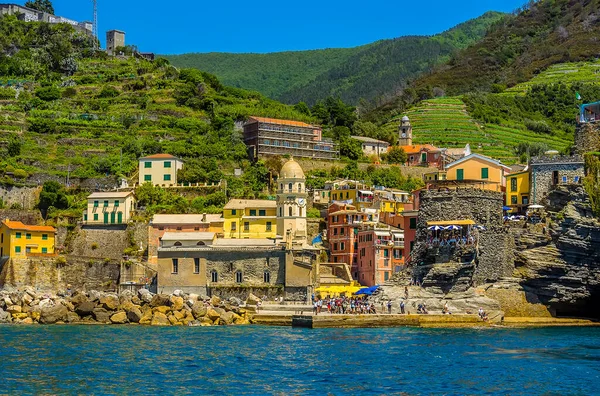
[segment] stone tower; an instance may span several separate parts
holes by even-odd
[[[407,116],[403,116],[400,123],[399,128],[399,133],[398,146],[412,146],[412,127],[409,119]]]
[[[125,32],[118,30],[111,30],[106,32],[106,51],[109,56],[117,55],[116,48],[125,46]]]
[[[306,179],[302,169],[298,163],[292,159],[285,163],[281,169],[278,180],[277,199],[277,234],[283,237],[287,243],[289,235],[293,243],[306,243],[307,239],[307,223],[306,219],[307,203],[307,196],[305,184]]]

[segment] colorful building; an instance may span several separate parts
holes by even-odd
[[[225,238],[248,239],[256,239],[275,238],[277,235],[277,202],[274,200],[254,200],[232,199],[224,206],[223,213],[223,230]]]
[[[585,175],[585,163],[583,157],[578,155],[572,156],[547,155],[545,156],[532,158],[530,162],[531,176],[531,203],[536,204],[541,203],[553,189],[560,185],[568,185],[581,184]]]
[[[224,237],[224,220],[221,214],[155,214],[149,224],[148,237],[148,261],[152,264],[156,264],[158,255],[158,249],[165,233],[178,234],[197,232],[210,232],[221,238]]]
[[[167,154],[156,154],[139,158],[139,184],[147,183],[148,182],[160,186],[171,186],[177,184],[177,171],[183,167],[183,161],[173,155]]]
[[[404,233],[400,230],[383,229],[379,228],[369,228],[358,231],[358,262],[356,278],[363,286],[374,286],[389,281],[393,274],[400,271],[404,263]]]
[[[83,215],[83,223],[86,225],[119,225],[128,223],[134,211],[134,199],[133,192],[97,192],[87,196],[87,208]]]
[[[530,170],[527,168],[520,172],[511,173],[506,176],[507,180],[506,191],[506,199],[505,206],[512,208],[511,213],[525,213],[530,203]]]
[[[55,255],[55,240],[56,228],[49,226],[42,226],[26,225],[19,221],[4,220],[0,226],[0,257],[23,258],[32,255]]]
[[[299,158],[333,160],[339,157],[337,148],[332,140],[322,138],[322,131],[320,127],[297,121],[276,119],[260,117],[250,117],[243,127],[243,137],[251,158],[258,158],[270,155],[290,155]]]
[[[404,150],[407,155],[407,166],[420,166],[433,167],[443,169],[444,161],[443,150],[430,144],[426,144],[420,145],[415,145],[399,146]]]
[[[357,235],[360,228],[364,225],[373,224],[377,224],[379,220],[379,215],[376,209],[365,209],[359,210],[353,205],[337,203],[333,203],[328,207],[327,224],[327,239],[329,243],[330,251],[330,261],[334,263],[345,263],[350,265],[351,271],[354,277],[358,273],[357,249]]]
[[[368,208],[373,205],[374,197],[374,193],[363,184],[352,181],[346,181],[334,185],[331,191],[331,201],[336,203],[336,201],[354,205],[358,211],[363,208]]]
[[[505,177],[511,170],[510,168],[498,161],[488,157],[478,154],[473,154],[446,165],[447,181],[453,182],[445,184],[451,184],[474,187],[499,192],[504,191],[505,183]]]

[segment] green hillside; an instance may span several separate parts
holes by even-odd
[[[536,76],[532,79],[526,82],[520,83],[504,91],[504,95],[524,94],[531,88],[536,85],[540,85],[560,83],[565,84],[600,84],[600,60],[588,62],[576,62],[564,63],[553,65]]]
[[[524,125],[514,122],[511,126],[489,123],[477,122],[471,117],[463,100],[458,97],[425,100],[405,113],[411,120],[413,128],[413,141],[416,145],[429,143],[441,147],[451,148],[464,146],[469,143],[473,152],[480,153],[501,160],[506,163],[513,163],[519,161],[519,154],[518,149],[520,144],[542,144],[547,145],[549,149],[564,151],[572,144],[572,139],[567,135],[552,136],[538,133],[528,130]],[[400,123],[400,117],[396,117],[382,127],[386,130],[395,131]]]
[[[457,49],[465,48],[481,39],[489,27],[502,18],[504,14],[489,11],[479,18],[469,21],[443,33],[430,37],[404,37],[388,40],[382,40],[369,45],[346,49],[334,49],[266,54],[228,54],[220,53],[198,54],[187,54],[167,57],[176,66],[193,67],[213,73],[225,83],[234,86],[255,90],[286,103],[295,103],[302,101],[312,104],[329,96],[336,96],[349,103],[357,104],[361,98],[372,100],[385,98],[393,95],[406,84],[406,80],[414,78],[435,65],[447,61]]]
[[[516,17],[506,18],[492,28],[481,41],[459,53],[448,63],[431,74],[421,78],[413,85],[418,91],[430,87],[439,87],[449,94],[454,95],[476,90],[491,90],[494,84],[502,84],[510,87],[522,82],[529,81],[536,75],[557,63],[591,61],[597,58],[600,51],[600,43],[597,39],[600,34],[600,26],[598,12],[600,0],[575,1],[567,0],[543,0],[531,3]]]

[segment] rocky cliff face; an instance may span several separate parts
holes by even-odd
[[[536,295],[542,303],[547,305],[552,313],[559,316],[587,316],[600,317],[600,222],[593,217],[589,200],[582,187],[574,186],[560,188],[552,192],[545,202],[549,213],[548,226],[540,225],[534,228],[511,230],[515,238],[515,265],[514,276],[520,279],[521,286],[527,291]]]
[[[600,318],[600,221],[594,218],[588,195],[581,186],[562,186],[550,193],[544,204],[547,210],[547,215],[542,224],[512,223],[500,226],[488,221],[488,230],[480,235],[476,259],[471,262],[461,262],[454,257],[423,261],[427,256],[427,249],[422,249],[422,253],[407,271],[396,276],[393,283],[397,285],[407,285],[411,279],[418,279],[427,290],[436,294],[443,299],[452,298],[472,290],[480,290],[482,294],[497,301],[507,316],[579,316]],[[454,205],[441,205],[437,196],[421,215],[429,216],[420,220],[420,227],[424,228],[425,221],[453,212]],[[486,210],[486,206],[478,205],[472,215],[476,216],[478,211]],[[464,213],[451,214],[460,218]],[[419,243],[423,244],[423,233],[420,237]]]

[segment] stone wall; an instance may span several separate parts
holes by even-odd
[[[578,156],[571,157],[559,157],[533,158],[531,162],[532,175],[531,176],[531,189],[530,198],[532,203],[538,204],[543,202],[548,195],[557,185],[566,184],[574,184],[577,177],[580,183],[585,175],[584,160]],[[558,172],[558,178],[557,183],[554,182],[554,172]],[[563,177],[567,178],[567,182],[563,182]]]
[[[119,264],[115,262],[68,257],[65,262],[60,256],[52,258],[38,258],[12,259],[3,265],[0,275],[0,288],[15,288],[29,286],[41,291],[50,291],[65,290],[69,284],[73,290],[117,290],[120,270]]]
[[[32,225],[36,225],[41,224],[43,220],[38,210],[28,210],[6,209],[0,209],[0,222],[7,220],[20,221],[25,224]]]
[[[596,151],[600,151],[600,122],[595,123],[582,123],[577,126],[575,134],[575,147],[576,153],[582,155],[587,152]]]
[[[87,227],[77,227],[74,232],[72,239],[67,247],[67,251],[70,256],[97,259],[103,259],[120,260],[124,254],[124,250],[130,246],[128,233],[125,226],[97,227]]]
[[[32,210],[36,205],[41,188],[37,187],[26,187],[4,186],[0,186],[0,198],[4,203],[5,208],[9,208],[13,205],[18,205],[24,209],[28,210]]]
[[[478,233],[476,268],[472,271],[464,271],[460,268],[456,268],[449,273],[444,272],[439,275],[444,278],[439,285],[443,286],[450,278],[455,279],[467,277],[472,272],[472,284],[477,285],[496,280],[504,276],[510,276],[513,266],[507,248],[510,244],[511,239],[503,227],[502,218],[503,194],[498,192],[474,189],[459,189],[448,191],[422,191],[420,197],[420,207],[417,228],[415,254],[413,262],[417,268],[421,262],[425,262],[427,235],[427,221],[473,220],[476,224],[485,226],[486,230]],[[415,268],[415,274],[422,279],[431,271]],[[432,284],[436,282],[435,278],[431,280]],[[433,269],[436,265],[427,267]],[[447,286],[441,289],[449,290]]]

